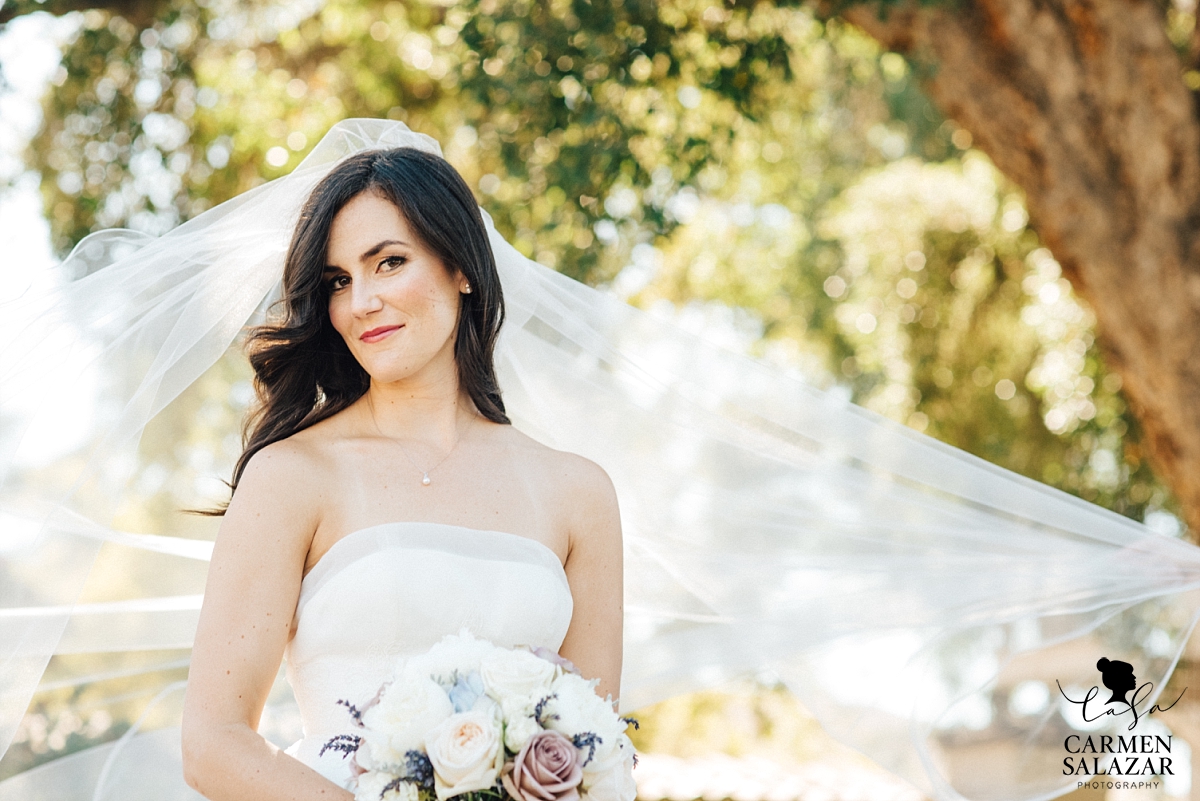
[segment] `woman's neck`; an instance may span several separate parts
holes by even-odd
[[[366,430],[374,435],[390,439],[421,443],[436,451],[450,451],[479,415],[468,394],[460,390],[456,375],[453,380],[416,386],[409,384],[381,384],[373,381],[360,402]]]

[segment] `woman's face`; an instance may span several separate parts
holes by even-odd
[[[432,363],[453,367],[453,346],[460,308],[460,293],[469,283],[459,270],[449,271],[441,259],[424,246],[395,205],[370,190],[353,198],[336,214],[331,229],[324,279],[330,291],[329,310],[331,322],[360,364],[375,382],[387,383],[411,377]]]

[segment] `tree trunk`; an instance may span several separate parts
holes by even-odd
[[[1200,692],[1200,638],[1200,633],[1193,632],[1191,640],[1161,697],[1165,705],[1182,694],[1179,702],[1166,712],[1156,713],[1173,734],[1187,743],[1191,749],[1191,790],[1187,801],[1200,801]],[[1177,775],[1183,771],[1176,769]]]
[[[1062,266],[1064,274],[1096,313],[1099,341],[1111,369],[1117,371],[1144,431],[1152,465],[1181,501],[1193,537],[1200,531],[1200,210],[1200,131],[1194,99],[1181,80],[1181,61],[1166,36],[1162,9],[1149,0],[960,0],[924,6],[910,2],[879,12],[879,5],[842,7],[838,13],[892,50],[906,55],[933,102],[967,131],[998,168],[1025,191],[1032,224]]]

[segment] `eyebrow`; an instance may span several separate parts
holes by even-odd
[[[376,255],[385,248],[393,245],[408,246],[408,243],[400,240],[385,240],[380,242],[362,254],[359,261],[365,261]]]
[[[364,262],[378,254],[387,247],[395,245],[404,246],[410,246],[402,240],[383,240],[364,252],[360,257],[360,261]],[[327,273],[342,270],[338,267],[333,265],[325,265],[323,272]]]

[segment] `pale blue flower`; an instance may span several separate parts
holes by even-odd
[[[473,671],[466,675],[458,674],[456,682],[448,691],[448,695],[453,705],[456,713],[468,711],[474,706],[475,702],[484,691],[483,683],[479,671]]]

